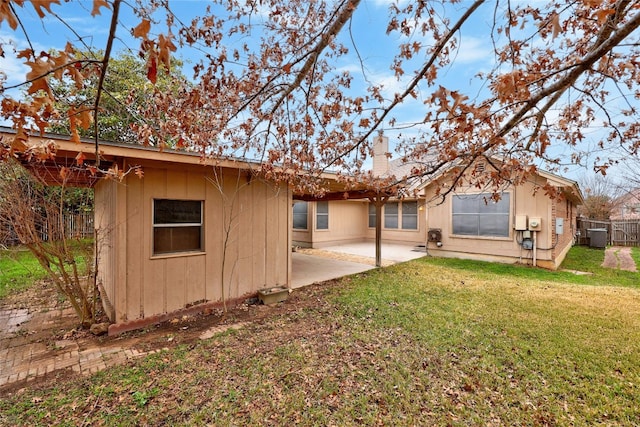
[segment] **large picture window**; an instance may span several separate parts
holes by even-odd
[[[453,234],[460,235],[476,236],[499,237],[509,237],[510,202],[510,193],[503,193],[500,200],[498,202],[491,200],[491,194],[487,193],[470,195],[453,195],[453,202],[452,212],[453,220]]]
[[[158,255],[184,252],[203,251],[202,236],[203,222],[202,209],[203,201],[184,200],[154,199],[153,204],[153,254]]]
[[[308,227],[308,203],[303,201],[295,202],[293,206],[293,228],[296,229],[306,230]]]
[[[316,229],[321,230],[325,230],[329,228],[329,205],[327,201],[316,202]]]

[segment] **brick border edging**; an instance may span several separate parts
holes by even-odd
[[[218,301],[216,302],[207,302],[180,309],[170,312],[124,322],[109,325],[108,332],[108,336],[116,336],[123,333],[143,328],[154,324],[158,324],[179,316],[200,314],[209,309],[215,309],[223,307],[223,302]],[[226,301],[227,307],[236,307],[248,299],[258,297],[257,291],[252,293],[248,293],[242,296],[232,299]]]

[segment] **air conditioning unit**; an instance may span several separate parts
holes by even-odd
[[[541,231],[542,229],[542,221],[540,217],[531,217],[530,219],[529,217],[528,229],[531,231]]]

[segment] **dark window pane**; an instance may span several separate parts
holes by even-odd
[[[298,214],[294,213],[293,218],[293,228],[296,229],[307,229],[307,215],[305,214]]]
[[[308,202],[296,202],[293,206],[293,229],[307,229],[308,225],[307,221],[308,215]]]
[[[418,226],[417,222],[417,215],[407,216],[406,217],[403,213],[402,224],[402,228],[405,229],[413,230],[417,230]]]
[[[460,196],[456,195],[453,199],[453,210],[454,214],[459,213],[478,213],[478,196],[475,195],[471,196]]]
[[[161,199],[156,199],[154,202],[154,224],[170,224],[193,223],[201,223],[201,217],[202,201],[175,200]]]
[[[509,237],[509,225],[508,216],[500,215],[488,215],[484,216],[479,216],[479,235],[486,236],[490,236]]]
[[[387,203],[384,207],[384,227],[392,229],[398,228],[398,205],[397,201],[392,203]]]
[[[322,214],[328,214],[328,202],[324,201],[322,202],[317,202],[317,213]]]
[[[453,214],[453,234],[462,235],[478,235],[478,215],[457,215]]]
[[[324,214],[320,214],[317,216],[316,227],[318,229],[328,229],[328,215]]]
[[[194,251],[202,250],[201,226],[184,226],[182,227],[158,227],[154,228],[154,254],[161,254],[177,252]]]
[[[402,229],[406,229],[415,230],[418,228],[418,218],[417,214],[418,210],[416,201],[412,201],[408,202],[402,202]]]
[[[403,215],[416,214],[418,213],[417,201],[412,201],[408,202],[403,202],[402,207],[402,209]]]
[[[453,233],[461,235],[470,235],[500,237],[509,237],[509,230],[510,193],[503,193],[501,199],[496,202],[491,200],[489,193],[473,195],[456,195],[453,199]]]
[[[329,207],[328,202],[324,201],[325,202],[316,202],[316,229],[328,229],[329,221]]]
[[[384,208],[385,210],[385,215],[397,215],[398,213],[398,203],[396,202],[390,202],[392,203],[387,203]]]
[[[369,203],[369,211],[368,216],[369,222],[368,220],[368,225],[371,229],[376,227],[376,208],[374,204],[373,203]]]

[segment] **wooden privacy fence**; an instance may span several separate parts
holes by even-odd
[[[89,238],[94,236],[94,216],[93,212],[85,212],[81,213],[63,213],[64,235],[67,238]],[[59,238],[62,234],[60,230],[61,223],[56,219],[57,215],[45,219],[37,225],[39,237],[42,241]],[[16,234],[10,226],[0,230],[0,245],[7,246],[13,246],[19,244],[20,242]]]
[[[616,246],[640,246],[640,220],[636,219],[630,220],[619,220],[609,221],[593,220],[578,218],[577,222],[577,226],[580,233],[578,240],[578,244],[585,245],[589,245],[589,235],[588,230],[593,229],[607,229],[607,243]]]
[[[80,238],[93,237],[94,233],[94,217],[93,212],[85,212],[81,213],[67,213],[63,214],[64,234],[66,238]],[[44,223],[40,232],[42,241],[46,241],[55,236],[60,236],[61,234],[58,228],[60,225],[57,218],[54,217]]]

